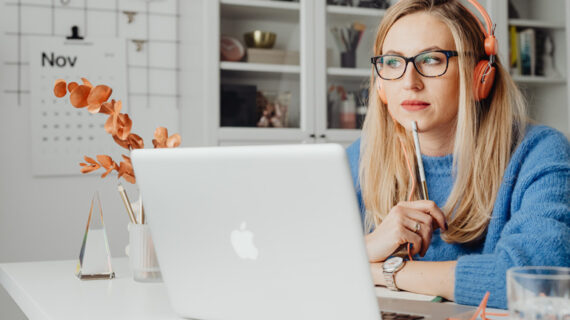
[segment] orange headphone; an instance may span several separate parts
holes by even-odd
[[[496,70],[494,64],[497,51],[497,43],[494,34],[494,27],[490,17],[484,8],[475,0],[468,0],[482,15],[487,28],[484,27],[475,14],[468,9],[476,19],[481,29],[485,35],[485,39],[484,44],[485,52],[489,59],[480,60],[474,70],[473,94],[476,101],[479,101],[487,98],[493,86],[495,77]],[[385,92],[381,86],[378,78],[376,80],[379,97],[384,104],[387,104],[387,100]]]

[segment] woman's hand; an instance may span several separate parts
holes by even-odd
[[[425,200],[418,200],[420,201],[401,202],[392,208],[379,226],[365,238],[367,251],[370,262],[375,262],[384,261],[395,252],[400,245],[410,243],[414,246],[411,251],[411,255],[419,254],[423,257],[427,251],[431,241],[433,230],[439,228],[446,231],[447,227],[444,214],[433,201]]]

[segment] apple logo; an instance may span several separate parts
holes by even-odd
[[[242,222],[239,230],[233,230],[231,233],[231,244],[234,250],[239,257],[243,259],[247,259],[256,260],[258,256],[258,250],[253,242],[254,233],[246,229],[246,222]]]

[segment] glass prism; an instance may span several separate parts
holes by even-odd
[[[84,280],[95,279],[111,279],[115,277],[111,263],[111,258],[106,230],[104,224],[102,210],[98,192],[96,192],[92,199],[87,223],[79,256],[79,259],[76,270],[76,276],[80,279]]]

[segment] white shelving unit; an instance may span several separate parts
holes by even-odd
[[[341,85],[351,92],[367,86],[372,72],[369,60],[373,53],[372,48],[375,31],[386,10],[334,6],[326,4],[326,0],[300,0],[296,2],[261,0],[200,0],[201,10],[192,17],[201,19],[202,29],[199,33],[202,40],[203,75],[199,84],[203,89],[203,97],[200,101],[200,110],[188,113],[198,118],[194,122],[205,145],[224,145],[337,142],[346,145],[358,138],[361,130],[351,129],[341,129],[331,126],[327,103],[327,90],[333,86]],[[509,26],[547,30],[552,36],[555,48],[554,61],[560,76],[549,77],[533,76],[514,76],[515,81],[523,91],[529,103],[529,113],[537,121],[554,127],[570,136],[570,115],[569,100],[570,94],[568,53],[570,49],[569,38],[570,4],[565,0],[511,0],[520,13],[519,17],[508,17],[508,0],[483,0],[497,26],[496,33],[499,44],[499,53],[503,62],[508,62],[509,46]],[[220,87],[223,83],[254,85],[260,90],[291,91],[293,96],[289,109],[289,128],[220,127]],[[242,40],[244,33],[256,29],[277,32],[276,49],[299,51],[300,65],[284,65],[219,61],[219,42],[221,34],[228,34]],[[345,26],[358,21],[366,26],[366,31],[356,52],[356,68],[340,68],[340,50],[336,45],[330,30],[331,26]],[[182,13],[181,22],[186,18]]]
[[[203,15],[209,19],[204,19],[207,58],[204,67],[208,76],[204,78],[205,100],[208,104],[204,113],[206,144],[215,145],[338,142],[346,145],[358,138],[361,130],[327,128],[327,110],[326,91],[331,82],[345,84],[349,87],[368,82],[371,72],[369,61],[371,48],[365,46],[357,51],[358,59],[357,68],[340,68],[338,48],[334,47],[329,29],[333,25],[346,25],[357,21],[367,25],[367,33],[373,33],[385,10],[350,7],[326,6],[326,0],[301,0],[294,2],[259,0],[202,0],[204,7]],[[290,89],[294,95],[288,111],[289,128],[220,127],[220,88],[221,84],[234,84],[255,85],[258,91],[268,90],[281,91]],[[233,36],[243,41],[242,34],[256,29],[270,31],[277,33],[276,49],[299,51],[300,65],[286,65],[240,62],[219,61],[219,41],[222,34]],[[332,57],[332,61],[327,61],[327,48]],[[369,35],[362,42],[370,42]]]
[[[553,127],[561,131],[570,137],[570,84],[567,77],[570,73],[568,58],[570,46],[570,3],[566,0],[510,0],[519,15],[518,17],[509,17],[508,6],[508,0],[487,0],[488,7],[493,20],[497,25],[495,34],[499,43],[499,53],[502,63],[508,66],[510,49],[509,27],[514,26],[519,30],[531,28],[548,33],[552,37],[554,44],[554,65],[559,75],[554,76],[513,75],[513,78],[522,90],[529,104],[529,113],[531,117],[539,122]]]

